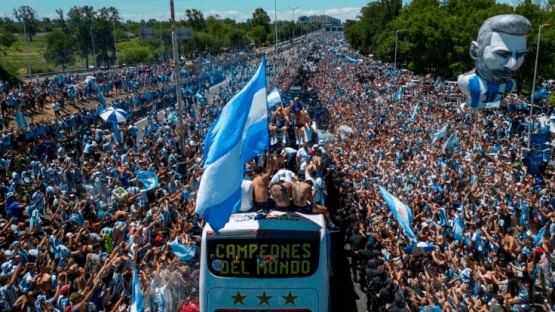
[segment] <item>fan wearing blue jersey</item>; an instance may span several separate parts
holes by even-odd
[[[522,16],[514,14],[492,16],[483,23],[479,31],[477,41],[473,41],[470,46],[470,55],[476,62],[476,68],[458,77],[458,84],[461,92],[467,96],[466,102],[473,109],[483,109],[487,103],[495,103],[500,101],[514,90],[515,82],[512,78],[515,71],[523,64],[526,51],[526,35],[532,29],[529,20]]]

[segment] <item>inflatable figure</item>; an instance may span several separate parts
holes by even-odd
[[[466,102],[471,109],[481,109],[489,105],[494,106],[514,90],[515,82],[512,78],[513,73],[522,65],[526,51],[526,35],[531,29],[531,25],[528,19],[520,15],[514,14],[492,16],[484,22],[480,28],[477,39],[471,43],[469,53],[476,62],[475,69],[458,77],[458,85],[462,93],[467,96]]]

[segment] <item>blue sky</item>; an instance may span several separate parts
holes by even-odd
[[[295,21],[299,15],[318,15],[325,14],[342,20],[353,19],[360,13],[360,9],[367,4],[369,0],[250,0],[174,0],[177,19],[185,18],[185,9],[196,9],[202,11],[205,17],[217,14],[223,18],[228,17],[240,21],[244,21],[251,16],[253,11],[261,6],[274,21],[274,2],[277,7],[277,20],[291,20],[293,16],[291,8],[299,7],[295,11]],[[0,0],[0,17],[12,16],[13,8],[23,5],[27,5],[35,9],[40,17],[56,17],[55,10],[61,8],[66,12],[73,6],[91,5],[96,9],[105,6],[113,6],[118,9],[121,17],[125,20],[137,20],[153,18],[160,20],[169,18],[169,0],[46,0]]]

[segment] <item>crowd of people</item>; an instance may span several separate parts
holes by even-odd
[[[510,97],[508,107],[487,111],[470,111],[460,104],[464,98],[449,98],[453,88],[438,81],[429,85],[409,83],[415,76],[408,71],[395,72],[391,65],[362,56],[346,58],[346,42],[336,35],[309,35],[289,56],[268,54],[268,63],[272,65],[272,86],[284,91],[299,83],[298,68],[310,64],[310,74],[302,79],[302,88],[317,91],[319,103],[310,102],[304,95],[284,101],[270,113],[271,150],[266,163],[248,163],[246,171],[247,197],[243,199],[248,211],[251,200],[256,210],[282,209],[324,214],[331,228],[337,227],[350,254],[352,274],[368,296],[368,311],[529,311],[533,303],[548,310],[555,303],[551,290],[555,277],[552,272],[555,195],[551,167],[546,164],[535,177],[527,173],[528,163],[520,157],[527,144],[528,111],[524,100]],[[223,105],[241,89],[256,71],[258,60],[254,55],[224,70],[228,85],[185,92],[187,134],[180,134],[175,126],[175,96],[170,65],[143,67],[98,73],[91,84],[69,77],[3,90],[2,109],[4,118],[11,112],[46,109],[55,101],[62,102],[92,97],[99,101],[99,108],[3,132],[1,149],[0,221],[1,309],[17,311],[124,311],[129,307],[133,272],[136,267],[149,311],[198,311],[198,248],[204,220],[195,213],[195,197],[202,174],[202,139]],[[410,243],[380,194],[380,185],[413,210],[412,228],[419,241],[435,245],[434,250],[419,254],[407,248]],[[118,140],[110,128],[104,129],[97,113],[111,105],[124,108],[135,122],[144,108],[149,122],[140,130],[131,122],[121,127],[123,140]],[[158,186],[147,191],[136,172],[146,170],[157,173]],[[184,74],[186,86],[198,87],[206,80],[203,76]],[[319,111],[319,123],[329,128],[314,129],[309,112]],[[36,101],[23,98],[29,92],[47,93]],[[180,146],[178,135],[187,135],[187,146]],[[174,252],[176,246],[192,251],[189,255]],[[550,131],[536,122],[533,131]],[[77,91],[66,92],[68,84],[77,84]],[[463,221],[462,234],[456,231],[459,220]],[[547,117],[553,112],[543,109]]]

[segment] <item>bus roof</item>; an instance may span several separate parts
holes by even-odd
[[[265,215],[254,212],[238,213],[232,214],[229,221],[224,228],[220,229],[220,235],[232,234],[238,230],[252,230],[265,229],[288,230],[294,230],[319,231],[325,228],[325,220],[321,214],[304,214],[293,212],[286,212],[272,211],[264,216],[267,216],[261,219],[257,218],[257,215]],[[213,232],[208,223],[205,227],[205,233]]]

